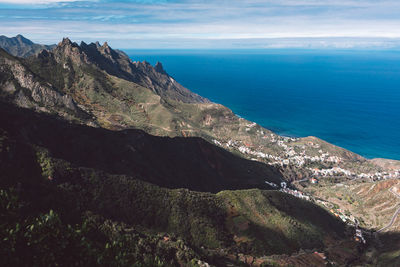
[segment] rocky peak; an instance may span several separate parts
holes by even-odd
[[[29,45],[33,45],[33,42],[26,38],[20,34],[19,34],[15,37],[19,42],[20,43],[21,43]]]
[[[188,103],[206,103],[210,101],[196,94],[191,92],[182,86],[170,77],[164,69],[160,61],[154,66],[145,61],[141,62],[132,62],[130,58],[125,53],[112,49],[106,41],[101,46],[99,42],[88,44],[82,42],[80,46],[65,37],[58,45],[55,50],[50,53],[54,54],[54,59],[66,69],[76,68],[74,65],[79,66],[83,64],[89,64],[106,72],[111,75],[136,83],[151,90],[163,98]]]
[[[73,44],[69,38],[68,37],[64,37],[62,41],[58,44],[58,47],[72,46]]]
[[[42,59],[47,58],[51,55],[50,54],[47,50],[43,49],[45,50],[41,50],[38,54],[37,57]]]
[[[105,43],[101,46],[97,48],[102,54],[106,56],[113,61],[117,58],[118,58],[118,54],[109,46],[107,42],[103,42]]]
[[[88,63],[88,59],[86,54],[82,51],[81,47],[77,43],[73,42],[68,38],[63,38],[63,39],[57,46],[53,51],[56,59],[59,62],[63,61],[68,58],[73,62],[76,64],[80,65],[83,63]]]
[[[63,40],[59,43],[58,44],[55,50],[63,51],[67,52],[68,51],[75,51],[79,50],[80,52],[80,47],[77,43],[73,42],[68,38],[66,37],[67,38],[63,38]]]
[[[167,75],[166,71],[165,71],[161,62],[157,62],[155,65],[154,69],[159,73],[166,75]]]
[[[69,38],[65,37],[67,38],[63,38],[63,40],[57,45],[56,49],[67,50],[81,51],[80,47],[81,46],[74,42],[72,42]]]

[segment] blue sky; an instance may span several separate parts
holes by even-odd
[[[163,0],[123,0],[115,1],[105,0],[79,1],[69,0],[65,1],[51,0],[0,0],[0,35],[14,36],[19,33],[38,43],[57,43],[64,37],[69,37],[75,41],[108,41],[113,47],[124,48],[293,48],[385,48],[400,47],[400,0],[237,0],[177,0],[173,1]]]

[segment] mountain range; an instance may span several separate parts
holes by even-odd
[[[13,38],[2,37],[0,44],[0,115],[1,192],[2,226],[2,257],[8,265],[40,265],[195,266],[259,266],[280,265],[309,266],[378,264],[376,254],[389,263],[398,263],[397,248],[375,249],[376,238],[368,239],[369,247],[354,240],[354,225],[346,224],[318,203],[327,199],[313,192],[317,189],[308,184],[308,180],[315,177],[332,185],[384,178],[394,178],[400,165],[397,161],[367,159],[314,137],[298,138],[282,137],[256,124],[239,117],[226,107],[212,102],[186,89],[165,71],[161,63],[152,66],[148,63],[133,61],[122,51],[113,49],[106,43],[77,44],[65,38],[56,46],[37,45],[19,35]],[[398,236],[385,233],[379,241],[396,242]],[[362,228],[370,224],[364,214],[356,214]],[[309,191],[308,200],[300,199],[296,187]],[[382,213],[379,218],[386,218],[387,214]]]
[[[56,45],[42,45],[34,43],[21,35],[14,36],[16,37],[9,38],[1,34],[0,39],[0,47],[7,51],[9,54],[20,57],[27,57],[36,54],[42,50],[49,50],[53,49]]]

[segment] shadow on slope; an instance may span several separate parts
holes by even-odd
[[[219,192],[220,190],[254,188],[271,189],[264,181],[279,183],[282,178],[279,172],[273,168],[262,163],[246,160],[230,153],[199,138],[172,138],[151,136],[140,130],[113,131],[73,124],[42,114],[37,114],[31,111],[17,108],[11,105],[2,103],[0,107],[0,127],[18,140],[41,147],[48,151],[52,157],[65,160],[78,166],[98,169],[113,174],[124,174],[168,188],[186,188],[197,191]]]
[[[377,251],[373,254],[373,258],[370,265],[379,266],[392,267],[396,266],[400,266],[400,233],[396,232],[386,232],[384,233],[379,233],[380,246],[377,246]]]
[[[168,235],[172,240],[183,239],[202,259],[219,266],[225,266],[228,259],[238,264],[239,253],[246,253],[256,256],[269,255],[273,253],[291,253],[302,248],[323,248],[325,237],[340,238],[342,230],[340,224],[326,212],[311,203],[302,202],[291,196],[279,192],[258,190],[226,191],[216,194],[201,192],[193,192],[186,189],[167,189],[135,179],[135,175],[113,175],[94,169],[78,167],[63,159],[51,157],[51,150],[66,150],[69,143],[59,145],[58,149],[47,144],[50,138],[65,140],[62,129],[67,132],[66,128],[58,129],[60,121],[24,110],[15,109],[11,106],[3,105],[1,115],[15,121],[7,124],[5,119],[1,119],[0,136],[0,187],[5,189],[14,188],[22,200],[30,205],[18,214],[25,220],[46,214],[51,209],[60,215],[61,222],[64,228],[68,225],[82,224],[86,217],[95,218],[101,222],[95,224],[95,233],[101,232],[100,237],[89,233],[82,236],[93,246],[99,248],[95,254],[83,255],[91,260],[101,254],[107,243],[113,242],[114,238],[128,236],[133,231],[146,232],[158,245],[147,248],[146,252],[157,256],[166,261],[179,257],[159,249],[159,244],[163,244],[163,236]],[[23,261],[26,255],[53,255],[54,249],[62,245],[70,245],[70,241],[61,236],[57,236],[58,231],[53,231],[56,236],[49,244],[49,239],[39,239],[34,248],[28,247],[29,253],[24,254],[18,246],[12,254]],[[129,266],[129,262],[141,259],[132,255],[129,249],[141,245],[137,242],[133,244],[124,243],[116,250],[126,264],[120,266]],[[85,128],[88,132],[101,130],[98,136],[118,134],[122,133],[72,125],[68,125],[72,129],[78,128],[77,134]],[[241,217],[250,222],[248,229],[236,229],[241,223],[232,226],[230,221]],[[182,253],[190,249],[180,244],[173,253]],[[8,217],[2,217],[9,230],[18,226],[11,224]],[[239,242],[235,236],[248,238],[247,242]],[[17,237],[21,245],[28,240],[24,237]],[[232,207],[237,212],[237,216],[231,216]],[[80,154],[85,154],[86,146],[77,147],[83,150]],[[154,138],[164,140],[175,140],[166,138]],[[48,126],[49,121],[54,128]],[[51,136],[45,132],[53,132]],[[112,168],[108,165],[102,168]],[[56,262],[62,262],[58,257]],[[83,160],[87,157],[80,155]],[[90,142],[88,136],[85,141]]]

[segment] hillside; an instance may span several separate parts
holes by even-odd
[[[0,37],[0,48],[2,48],[12,55],[14,56],[21,57],[26,57],[34,55],[38,53],[42,50],[49,50],[53,49],[56,45],[43,45],[34,43],[28,39],[21,35],[19,35],[10,38],[3,35],[1,36]]]
[[[0,110],[0,127],[10,135],[36,146],[40,146],[46,155],[65,160],[81,167],[100,169],[109,173],[129,175],[162,186],[172,188],[186,188],[199,191],[216,192],[227,189],[256,188],[267,189],[271,187],[264,182],[267,181],[279,184],[282,180],[282,176],[272,167],[256,162],[247,160],[232,154],[199,138],[172,138],[151,136],[140,130],[109,131],[109,130],[68,123],[64,121],[50,116],[40,115],[28,110],[20,110],[5,103],[1,103]]]
[[[374,231],[374,238],[365,256],[365,264],[368,266],[398,266],[400,262],[400,220],[399,216],[400,204],[400,197],[399,193],[400,183],[399,179],[388,179],[388,180],[372,182],[370,181],[354,181],[338,183],[334,184],[327,182],[317,185],[310,185],[302,190],[311,193],[319,199],[325,201],[325,206],[328,202],[332,210],[354,215],[363,227]]]
[[[321,199],[337,205],[357,217],[362,224],[369,229],[373,229],[378,230],[384,227],[390,222],[393,215],[399,207],[400,203],[400,197],[397,197],[395,193],[398,193],[398,188],[400,188],[400,180],[396,179],[389,179],[389,180],[373,182],[367,181],[360,182],[354,181],[338,183],[321,183],[318,185],[310,185],[305,188],[304,191],[309,192]],[[397,232],[400,231],[400,220],[395,220],[393,225],[389,228],[384,230]]]
[[[106,266],[112,262],[118,262],[121,267],[136,262],[175,266],[192,262],[196,263],[200,260],[219,266],[229,264],[237,265],[251,258],[271,263],[274,259],[267,256],[274,254],[290,254],[302,249],[316,249],[329,251],[331,240],[347,240],[344,225],[327,212],[311,203],[280,192],[255,189],[242,191],[223,191],[217,194],[196,192],[185,189],[167,189],[145,182],[139,171],[133,171],[123,166],[123,161],[129,161],[129,165],[138,165],[144,169],[139,160],[122,151],[123,158],[114,159],[110,164],[121,164],[121,168],[113,169],[102,165],[109,161],[106,150],[87,153],[88,148],[81,146],[92,138],[97,138],[97,145],[102,145],[101,134],[90,138],[82,132],[81,126],[74,126],[62,121],[35,114],[27,110],[18,110],[3,103],[1,112],[14,122],[1,121],[0,163],[0,180],[3,223],[0,230],[3,236],[2,255],[8,254],[7,261],[10,265],[35,263],[45,265],[56,262],[61,266],[70,266],[75,261],[79,261],[78,265],[91,264]],[[63,151],[69,146],[67,136],[63,136],[56,123],[68,125],[75,145],[80,151],[75,156],[80,161],[66,157]],[[148,164],[173,186],[173,181],[155,159],[145,158]],[[200,170],[191,168],[188,177],[208,178]],[[156,137],[159,141],[156,152],[165,153],[162,144],[170,139]],[[94,162],[100,158],[105,160],[88,169],[84,162]],[[232,183],[220,181],[222,189],[232,188]],[[172,174],[178,176],[186,162],[181,158],[182,165]],[[120,133],[126,135],[134,139],[136,132]],[[200,184],[207,186],[213,185],[210,181],[202,180]],[[50,148],[49,142],[58,143],[58,149]],[[69,251],[68,258],[62,253],[63,247]],[[174,139],[178,142],[184,143],[192,139]],[[238,163],[229,161],[232,169]],[[54,132],[52,139],[45,132]],[[216,162],[213,157],[208,157],[209,162]],[[36,131],[44,136],[39,140]],[[45,127],[50,120],[52,128]],[[123,138],[120,142],[132,144]],[[174,181],[185,181],[181,178]]]

